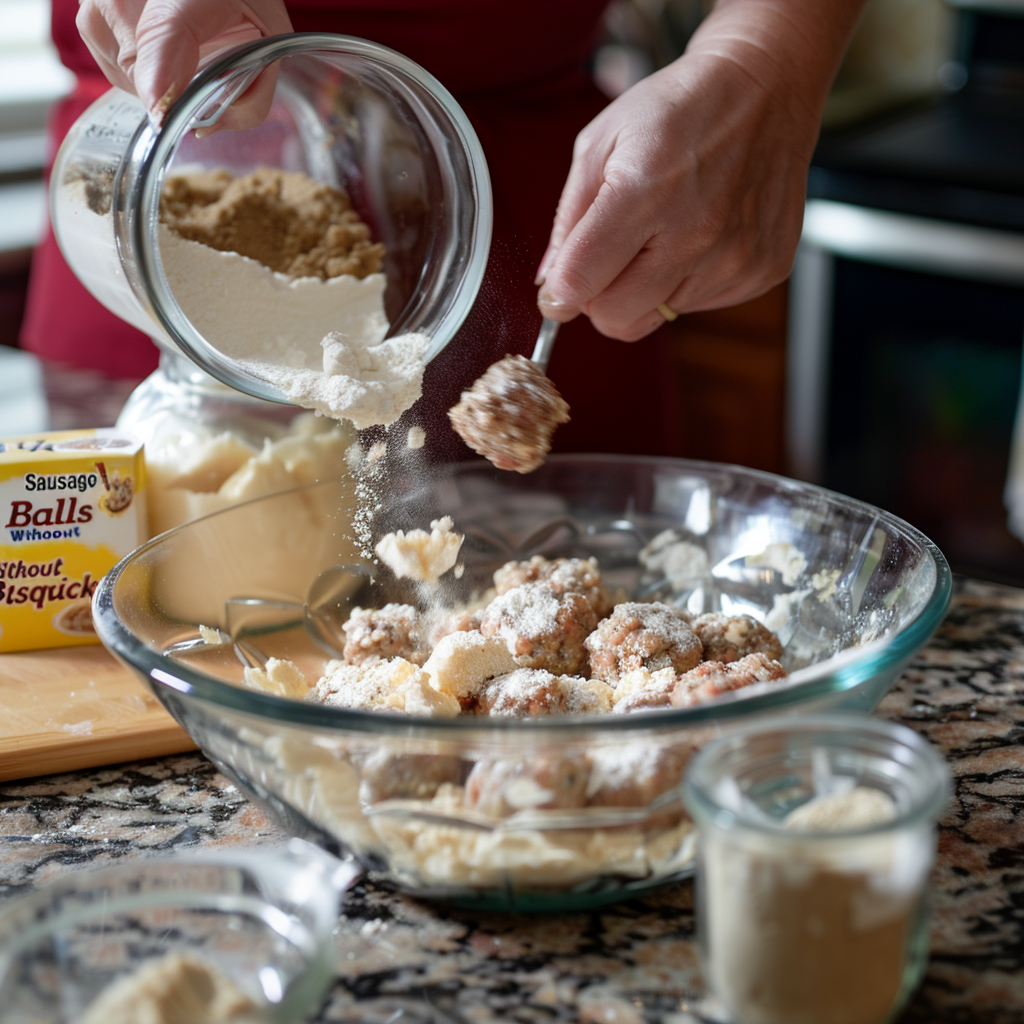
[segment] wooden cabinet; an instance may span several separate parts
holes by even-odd
[[[786,327],[788,283],[781,284],[764,295],[734,307],[683,316],[669,325],[671,360],[680,396],[682,457],[737,464],[778,473],[786,473],[785,438]]]

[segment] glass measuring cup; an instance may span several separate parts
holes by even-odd
[[[113,88],[76,121],[56,157],[50,188],[51,217],[58,244],[75,274],[102,304],[171,351],[181,351],[217,380],[256,398],[288,402],[280,388],[256,375],[197,328],[176,299],[161,261],[158,238],[160,193],[167,174],[177,168],[224,168],[238,175],[260,166],[300,172],[347,192],[355,209],[386,249],[384,302],[392,336],[418,332],[430,337],[426,360],[437,354],[458,330],[474,301],[485,270],[492,224],[490,183],[482,148],[462,109],[438,81],[403,55],[365,40],[331,34],[299,33],[256,41],[224,54],[200,72],[170,110],[162,128],[155,128],[138,98]],[[214,126],[227,107],[272,65],[278,73],[274,102],[266,119],[256,127],[195,138],[194,128]]]

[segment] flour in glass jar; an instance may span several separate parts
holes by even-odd
[[[165,184],[161,202],[160,257],[172,293],[195,329],[221,352],[258,377],[275,385],[295,404],[363,428],[394,423],[420,396],[428,337],[415,333],[386,338],[389,326],[384,307],[383,246],[370,240],[369,228],[359,219],[345,193],[298,173],[264,168],[236,177],[223,170],[185,172],[174,175]]]

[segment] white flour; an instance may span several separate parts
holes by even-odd
[[[278,386],[296,404],[338,419],[349,419],[358,429],[393,422],[419,398],[429,338],[415,333],[384,340],[389,326],[383,306],[385,275],[373,274],[361,279],[346,275],[328,279],[291,277],[275,272],[252,259],[183,239],[162,224],[159,230],[160,256],[172,293],[196,330],[221,352],[257,376]]]
[[[376,554],[399,577],[404,577],[434,585],[441,576],[455,565],[464,537],[453,531],[452,517],[445,516],[431,522],[431,533],[417,529],[407,531],[397,530],[384,536],[375,547]]]

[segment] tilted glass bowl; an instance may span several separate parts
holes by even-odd
[[[776,712],[872,709],[938,624],[950,601],[951,575],[943,555],[921,532],[883,511],[807,484],[737,467],[679,460],[559,455],[529,475],[500,473],[485,463],[467,464],[429,476],[393,472],[386,504],[373,515],[364,544],[394,530],[422,528],[448,514],[464,537],[461,576],[449,571],[437,588],[425,589],[361,559],[351,534],[354,500],[349,483],[320,485],[256,500],[169,531],[129,555],[103,580],[93,604],[98,633],[107,647],[135,670],[217,766],[295,834],[352,853],[405,891],[496,908],[567,908],[619,899],[692,872],[692,826],[681,804],[681,779],[689,753],[733,723]],[[696,707],[593,716],[431,718],[334,708],[244,688],[243,669],[275,657],[292,659],[314,681],[343,643],[341,626],[352,606],[436,602],[456,606],[488,588],[496,567],[534,555],[596,557],[610,588],[631,599],[669,601],[693,613],[719,610],[753,615],[779,632],[787,679],[754,686]],[[528,799],[488,814],[468,810],[459,799],[468,776],[483,763],[493,778],[575,786],[583,805],[542,808]]]
[[[244,362],[253,353],[222,327],[265,309],[265,287],[235,288],[222,299],[231,305],[209,322],[210,335],[193,319],[202,306],[181,307],[169,280],[161,254],[159,227],[162,188],[169,173],[219,168],[238,176],[263,167],[300,173],[346,192],[356,212],[385,247],[385,306],[391,334],[422,333],[432,339],[426,358],[432,358],[447,344],[468,315],[483,279],[492,232],[491,186],[483,149],[465,113],[440,82],[409,58],[371,41],[336,34],[292,33],[249,42],[214,58],[188,84],[160,127],[155,126],[139,98],[113,88],[91,105],[73,125],[56,156],[50,183],[50,216],[61,251],[77,277],[103,305],[171,351],[181,351],[214,378],[252,397],[288,403],[282,388],[256,375]],[[195,130],[213,127],[239,96],[264,72],[275,75],[274,103],[259,125],[197,138]],[[315,317],[310,311],[292,331],[314,332],[313,344],[336,325],[331,315]]]

